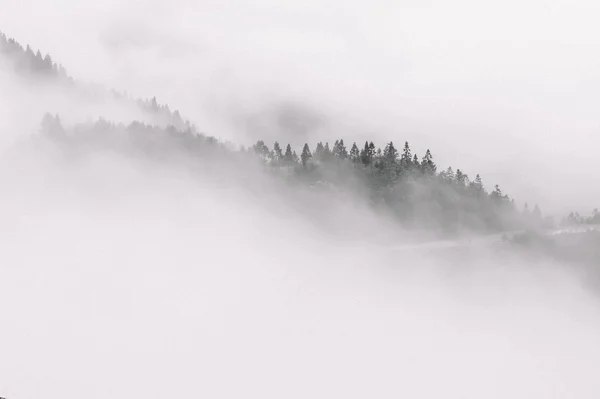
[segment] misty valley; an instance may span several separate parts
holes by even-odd
[[[598,305],[600,298],[600,210],[546,213],[544,203],[513,195],[509,180],[501,186],[475,170],[464,170],[459,156],[450,167],[437,162],[447,148],[435,140],[417,150],[398,134],[383,142],[378,135],[360,141],[346,138],[342,131],[315,141],[309,136],[234,142],[214,131],[206,132],[196,118],[165,104],[73,77],[53,57],[0,32],[0,134],[0,364],[0,395],[9,399],[106,397],[315,398],[413,397],[418,398],[594,398],[600,393],[596,376],[600,361]]]

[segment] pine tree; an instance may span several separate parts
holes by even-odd
[[[276,141],[273,146],[273,161],[276,163],[282,162],[284,158],[282,150],[279,143]]]
[[[40,71],[44,69],[44,61],[41,53],[39,49],[38,49],[35,55],[35,59],[33,61],[33,65],[35,70]]]
[[[424,174],[428,176],[434,176],[437,170],[437,166],[436,165],[433,161],[433,157],[429,149],[427,149],[426,153],[422,160],[421,164],[421,168]]]
[[[254,152],[264,161],[266,162],[270,160],[271,158],[271,152],[269,149],[262,140],[259,140],[253,147]]]
[[[446,180],[451,181],[451,182],[455,180],[455,175],[453,170],[452,167],[448,167],[446,171],[443,172],[443,178]]]
[[[497,201],[503,199],[504,197],[499,185],[495,185],[494,191],[491,194],[490,192],[490,197],[495,200]]]
[[[420,170],[421,166],[420,161],[419,163],[419,159],[417,155],[418,154],[414,154],[412,163],[415,170]]]
[[[313,153],[313,158],[318,161],[322,161],[323,159],[324,150],[324,146],[322,142],[318,142],[315,148],[314,155]]]
[[[475,192],[475,193],[479,194],[480,193],[485,193],[484,188],[484,184],[483,186],[482,180],[479,174],[477,174],[474,182],[470,184],[472,185],[471,186]]]
[[[326,142],[323,149],[322,159],[324,162],[328,162],[332,160],[333,156],[333,153],[330,148],[328,142]]]
[[[386,166],[396,165],[396,164],[398,160],[398,152],[395,147],[394,148],[393,142],[389,142],[384,149],[383,154],[383,159]]]
[[[46,71],[51,72],[55,70],[55,67],[53,62],[49,54],[46,54],[43,61],[44,61],[44,65],[43,67]]]
[[[355,141],[352,146],[349,154],[349,158],[351,162],[355,164],[360,162],[360,152],[357,146]]]
[[[343,139],[339,139],[341,140],[335,142],[333,150],[333,155],[337,158],[342,160],[347,158],[348,156],[347,150],[344,144],[344,143]]]
[[[301,159],[303,167],[306,168],[309,160],[313,157],[312,156],[311,152],[307,143],[304,144],[303,150],[301,154]]]
[[[294,154],[292,151],[291,146],[292,145],[288,144],[285,152],[284,159],[286,164],[290,164],[294,163]]]
[[[405,142],[403,153],[400,160],[402,169],[406,170],[407,171],[411,171],[412,169],[412,156],[410,147],[408,142]]]
[[[373,163],[376,152],[374,143],[366,141],[365,144],[364,149],[362,150],[360,155],[362,164],[366,166],[367,166]]]
[[[467,185],[468,183],[468,175],[464,174],[460,169],[457,169],[455,179],[456,177],[456,181],[460,187],[463,187]]]

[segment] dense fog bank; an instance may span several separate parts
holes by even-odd
[[[373,228],[389,228],[364,205],[357,204],[351,212],[364,240],[333,235],[326,227],[345,215],[343,209],[329,208],[330,219],[311,222],[309,207],[313,193],[303,198],[304,209],[294,208],[280,191],[290,187],[266,182],[260,165],[239,179],[236,168],[191,169],[184,156],[161,161],[93,149],[80,158],[50,141],[28,141],[3,153],[0,180],[3,190],[0,215],[3,246],[0,256],[0,312],[3,322],[1,346],[0,390],[8,398],[62,397],[207,396],[316,397],[460,397],[521,398],[563,396],[594,397],[599,387],[593,372],[600,361],[596,347],[598,305],[596,292],[583,288],[581,279],[565,265],[552,260],[532,262],[525,257],[474,245],[468,256],[447,256],[443,249],[413,247],[399,234],[395,244],[368,240]]]
[[[0,35],[0,397],[11,399],[153,398],[176,397],[239,398],[598,398],[600,249],[597,171],[597,83],[596,24],[599,8],[584,0],[576,6],[542,0],[481,6],[463,0],[448,6],[437,0],[425,3],[273,1],[153,1],[55,2],[6,0],[6,12],[0,13],[0,30],[11,36]],[[560,229],[544,217],[554,213]]]

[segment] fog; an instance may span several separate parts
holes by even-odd
[[[594,1],[506,1],[501,4],[470,1],[387,2],[245,1],[107,1],[99,3],[64,0],[49,3],[39,0],[20,1],[6,0],[0,23],[7,33],[50,53],[74,75],[146,97],[155,96],[176,107],[209,133],[247,143],[283,135],[278,111],[281,104],[295,104],[300,119],[319,113],[321,123],[308,123],[305,129],[287,129],[289,140],[298,143],[343,137],[347,140],[409,141],[421,155],[429,146],[442,164],[484,175],[522,201],[541,203],[548,212],[565,213],[567,204],[587,213],[596,206],[600,185],[586,183],[594,179],[600,163],[594,155],[600,125],[596,110],[599,77],[597,49],[599,8]]]
[[[496,259],[485,248],[472,259],[458,264],[437,261],[424,250],[395,251],[392,245],[334,239],[325,227],[307,222],[308,218],[265,188],[258,197],[241,184],[219,184],[220,179],[191,173],[184,164],[155,164],[97,151],[73,161],[51,145],[23,145],[4,155],[0,178],[3,189],[0,312],[2,316],[0,386],[6,398],[159,397],[167,395],[225,397],[443,397],[469,398],[596,397],[599,387],[595,374],[600,358],[596,340],[599,328],[597,293],[584,289],[578,277],[560,265],[529,263],[518,257]],[[364,227],[373,214],[357,205],[353,208],[356,223]]]
[[[66,127],[100,117],[124,123],[145,118],[138,110],[109,101],[85,102],[52,86],[38,87],[0,72],[0,396],[10,399],[130,397],[393,398],[597,398],[600,387],[595,371],[600,367],[598,292],[585,284],[585,278],[573,264],[500,251],[476,239],[467,256],[455,258],[435,244],[416,245],[417,238],[370,208],[363,199],[287,186],[270,178],[259,165],[238,164],[233,161],[195,160],[184,154],[159,160],[113,149],[86,148],[80,152],[36,136],[44,112],[59,113]],[[110,1],[98,2],[5,0],[0,18],[1,31],[48,53],[78,79],[162,101],[179,110],[204,132],[245,145],[261,139],[299,144],[334,139],[411,142],[419,155],[431,147],[440,166],[457,166],[500,185],[520,201],[536,202],[551,212],[598,207],[597,111],[598,57],[597,6],[591,2],[507,1],[501,5],[464,1],[391,2],[235,1]]]

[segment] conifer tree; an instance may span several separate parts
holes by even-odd
[[[348,156],[347,150],[344,144],[344,143],[343,139],[339,139],[341,140],[335,142],[333,150],[333,155],[337,158],[342,160],[347,158]]]
[[[317,160],[322,160],[323,158],[324,150],[324,146],[322,142],[318,142],[320,143],[317,143],[314,154],[314,158]]]
[[[468,184],[468,175],[464,174],[460,169],[457,169],[455,177],[456,179],[456,181],[460,187],[463,187]]]
[[[449,166],[445,172],[444,172],[443,176],[446,180],[450,181],[454,181],[455,179],[455,175],[453,170],[452,167]]]
[[[418,154],[414,154],[412,164],[413,164],[413,168],[417,170],[420,170],[421,165],[420,164],[419,159],[417,155]]]
[[[292,145],[288,144],[285,152],[284,159],[286,164],[290,164],[294,163],[294,152],[292,152],[291,146]]]
[[[262,140],[259,140],[253,147],[254,152],[261,158],[265,162],[271,159],[271,152],[269,149]]]
[[[410,147],[408,142],[405,142],[405,143],[403,151],[401,158],[401,165],[404,170],[408,171],[412,170],[412,156]]]
[[[301,159],[303,167],[306,168],[309,161],[312,157],[312,156],[311,152],[307,143],[304,144],[303,150],[301,154]]]
[[[354,142],[352,146],[349,154],[349,158],[352,163],[355,164],[360,162],[360,152],[356,144],[356,142]]]
[[[279,143],[276,140],[273,146],[273,161],[277,163],[282,162],[284,158],[282,150]]]
[[[325,161],[329,161],[332,159],[333,155],[333,154],[329,146],[328,142],[326,142],[324,147],[323,154],[323,160]]]
[[[396,164],[398,160],[398,152],[391,141],[385,146],[383,153],[383,160],[386,166],[391,166]]]
[[[471,186],[476,194],[485,193],[484,186],[481,178],[479,174],[477,174],[475,179],[473,183],[471,183]]]
[[[437,167],[433,160],[433,157],[429,149],[427,149],[426,153],[422,160],[421,164],[421,168],[424,174],[428,176],[434,176],[437,170]]]
[[[361,161],[363,165],[367,166],[373,163],[376,152],[375,149],[375,145],[371,142],[366,141],[365,144],[364,148],[361,152],[360,157],[361,155]]]
[[[495,200],[497,201],[503,198],[504,197],[499,185],[495,185],[494,191],[491,194],[490,192],[490,197]]]

